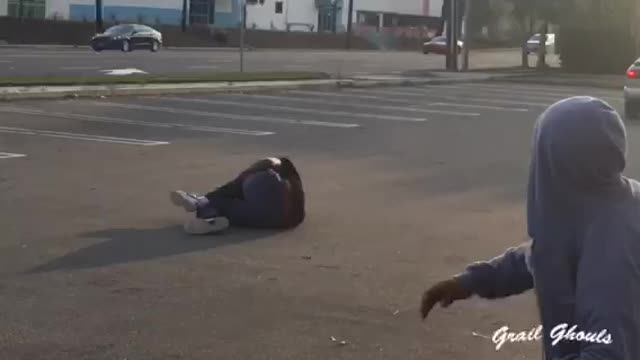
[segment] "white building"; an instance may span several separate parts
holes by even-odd
[[[264,5],[253,5],[248,7],[247,14],[247,27],[251,29],[276,30],[283,31],[288,29],[298,31],[333,31],[335,26],[335,32],[345,31],[348,20],[348,0],[265,0]],[[384,27],[401,26],[402,21],[393,19],[408,17],[414,18],[427,17],[440,17],[443,0],[353,0],[353,24],[367,24],[371,26]]]

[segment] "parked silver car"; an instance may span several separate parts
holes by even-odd
[[[640,113],[640,57],[627,69],[626,76],[626,82],[624,88],[624,110],[626,119],[636,119]]]

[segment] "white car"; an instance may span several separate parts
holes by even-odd
[[[527,42],[527,54],[537,54],[540,45],[542,34],[538,33],[532,36]],[[546,37],[546,54],[556,54],[555,43],[555,34],[549,32]]]

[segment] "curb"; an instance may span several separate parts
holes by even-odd
[[[329,89],[352,88],[368,88],[373,87],[435,85],[493,80],[505,76],[485,75],[471,78],[439,79],[398,79],[378,80],[356,79],[283,81],[224,82],[169,84],[132,84],[77,86],[50,86],[10,87],[0,88],[0,100],[55,99],[67,98],[128,96],[135,95],[191,94],[200,93],[217,93],[250,92],[276,90],[287,90],[305,88],[320,88]]]

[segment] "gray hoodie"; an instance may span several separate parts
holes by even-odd
[[[640,360],[640,183],[622,176],[626,163],[626,133],[623,122],[613,108],[601,100],[589,97],[573,97],[554,104],[541,115],[535,126],[527,202],[528,233],[532,241],[519,247],[509,249],[502,255],[489,261],[471,264],[459,278],[464,286],[480,297],[494,299],[522,293],[535,287],[543,329],[543,341],[545,360]]]

